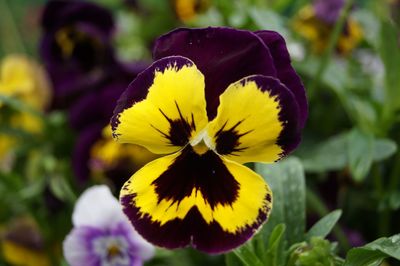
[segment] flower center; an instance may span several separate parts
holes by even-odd
[[[128,254],[128,242],[121,236],[106,236],[95,239],[93,244],[95,253],[100,257],[102,263],[101,265],[113,266],[120,265],[130,265],[130,258]]]
[[[208,150],[212,150],[215,151],[215,146],[212,141],[208,134],[206,129],[204,129],[194,138],[190,141],[190,144],[195,152],[200,155],[202,155],[208,151]]]

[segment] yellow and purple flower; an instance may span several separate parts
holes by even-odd
[[[327,46],[334,27],[339,17],[341,11],[344,5],[344,0],[316,0],[312,5],[308,5],[300,10],[293,23],[294,30],[300,35],[309,41],[314,52],[321,53],[325,50]],[[353,18],[349,17],[346,22],[343,30],[338,40],[336,48],[339,53],[346,54],[350,52],[358,45],[362,38],[362,31],[361,27]]]
[[[260,162],[271,163],[278,160],[293,150],[299,143],[308,112],[305,91],[300,79],[292,67],[284,39],[278,33],[271,31],[254,32],[224,28],[186,29],[181,28],[160,37],[156,42],[153,54],[155,62],[135,79],[120,98],[112,119],[113,135],[120,142],[140,145],[157,154],[166,155],[151,162],[134,174],[121,190],[120,199],[124,211],[138,232],[151,243],[168,248],[178,248],[190,245],[199,250],[210,253],[225,252],[242,244],[250,238],[266,220],[272,208],[272,193],[262,177],[241,164],[249,162]]]
[[[90,188],[82,194],[75,206],[72,219],[74,227],[64,241],[63,246],[64,255],[69,265],[74,266],[123,265],[131,265],[138,266],[143,265],[144,261],[150,259],[154,253],[154,247],[141,238],[130,224],[129,221],[123,213],[118,202],[112,195],[107,186],[96,186]]]

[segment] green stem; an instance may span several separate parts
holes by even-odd
[[[307,188],[306,195],[307,205],[313,210],[321,217],[325,216],[329,213],[329,209],[323,204],[323,200],[313,191],[309,188]],[[336,225],[333,230],[333,233],[341,246],[343,251],[348,251],[351,247],[345,234],[342,228],[338,225]]]
[[[23,38],[22,37],[17,26],[15,18],[11,9],[9,5],[6,0],[0,0],[0,16],[2,19],[1,31],[0,34],[3,45],[3,49],[5,53],[9,52],[18,52],[26,54],[27,50],[24,44]]]
[[[318,85],[330,61],[332,53],[333,53],[336,46],[341,33],[342,33],[343,29],[345,23],[349,13],[354,0],[347,0],[343,8],[339,18],[335,25],[333,31],[329,40],[328,46],[323,55],[316,73],[311,83],[308,87],[309,92],[313,93]]]
[[[400,176],[400,152],[398,152],[394,161],[394,165],[392,171],[390,175],[389,185],[389,189],[393,191],[397,190],[398,186],[399,186]]]
[[[398,189],[400,176],[400,153],[397,153],[396,158],[395,156],[393,168],[391,172],[388,186],[386,190],[382,192],[379,196],[379,199],[382,200],[385,196],[386,193],[394,192]],[[379,215],[379,236],[388,236],[390,232],[390,225],[391,215],[390,211],[387,206]],[[380,182],[384,179],[380,176],[379,178]]]
[[[374,185],[374,186],[376,190],[377,196],[381,199],[384,191],[382,180],[382,176],[380,174],[379,168],[378,164],[373,164],[371,171],[373,177]]]

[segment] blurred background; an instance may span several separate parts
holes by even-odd
[[[151,47],[157,37],[177,27],[227,26],[247,30],[276,30],[284,36],[295,68],[303,80],[308,96],[310,113],[300,146],[292,156],[297,158],[305,172],[307,228],[320,218],[336,208],[343,211],[339,224],[328,239],[338,242],[338,254],[344,257],[349,248],[363,245],[380,237],[393,235],[400,232],[400,154],[397,149],[400,141],[400,1],[396,0],[198,0],[93,0],[89,10],[68,10],[68,3],[58,4],[40,0],[0,0],[0,238],[1,244],[0,265],[66,265],[62,255],[62,241],[72,228],[71,217],[75,201],[86,188],[94,184],[107,184],[117,197],[120,188],[131,174],[157,156],[140,147],[124,146],[113,142],[108,123],[118,98],[130,82],[151,63]],[[223,255],[210,257],[190,249],[175,251],[159,250],[148,265],[224,265],[226,259]],[[398,265],[395,261],[387,260],[388,265]]]

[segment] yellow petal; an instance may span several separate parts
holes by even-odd
[[[215,150],[219,154],[229,159],[240,163],[251,162],[264,162],[269,163],[278,160],[283,155],[291,151],[298,143],[300,138],[299,121],[299,110],[298,105],[292,93],[282,84],[275,78],[258,75],[254,75],[243,79],[230,85],[227,89],[220,97],[220,104],[218,109],[217,116],[208,126],[208,135],[211,139],[211,148]]]
[[[161,59],[157,61],[136,78],[122,97],[112,120],[114,137],[120,142],[142,145],[152,152],[162,154],[176,152],[184,146],[204,128],[208,122],[206,109],[204,77],[191,60],[182,57],[175,56]],[[141,93],[146,95],[141,99],[133,96]]]
[[[222,158],[212,151],[199,155],[189,146],[182,151],[153,161],[134,174],[121,190],[120,199],[126,213],[139,233],[151,243],[168,248],[182,247],[191,244],[200,250],[212,253],[217,253],[229,250],[241,244],[251,237],[267,218],[272,206],[272,194],[268,186],[260,176],[246,167],[234,162]]]

